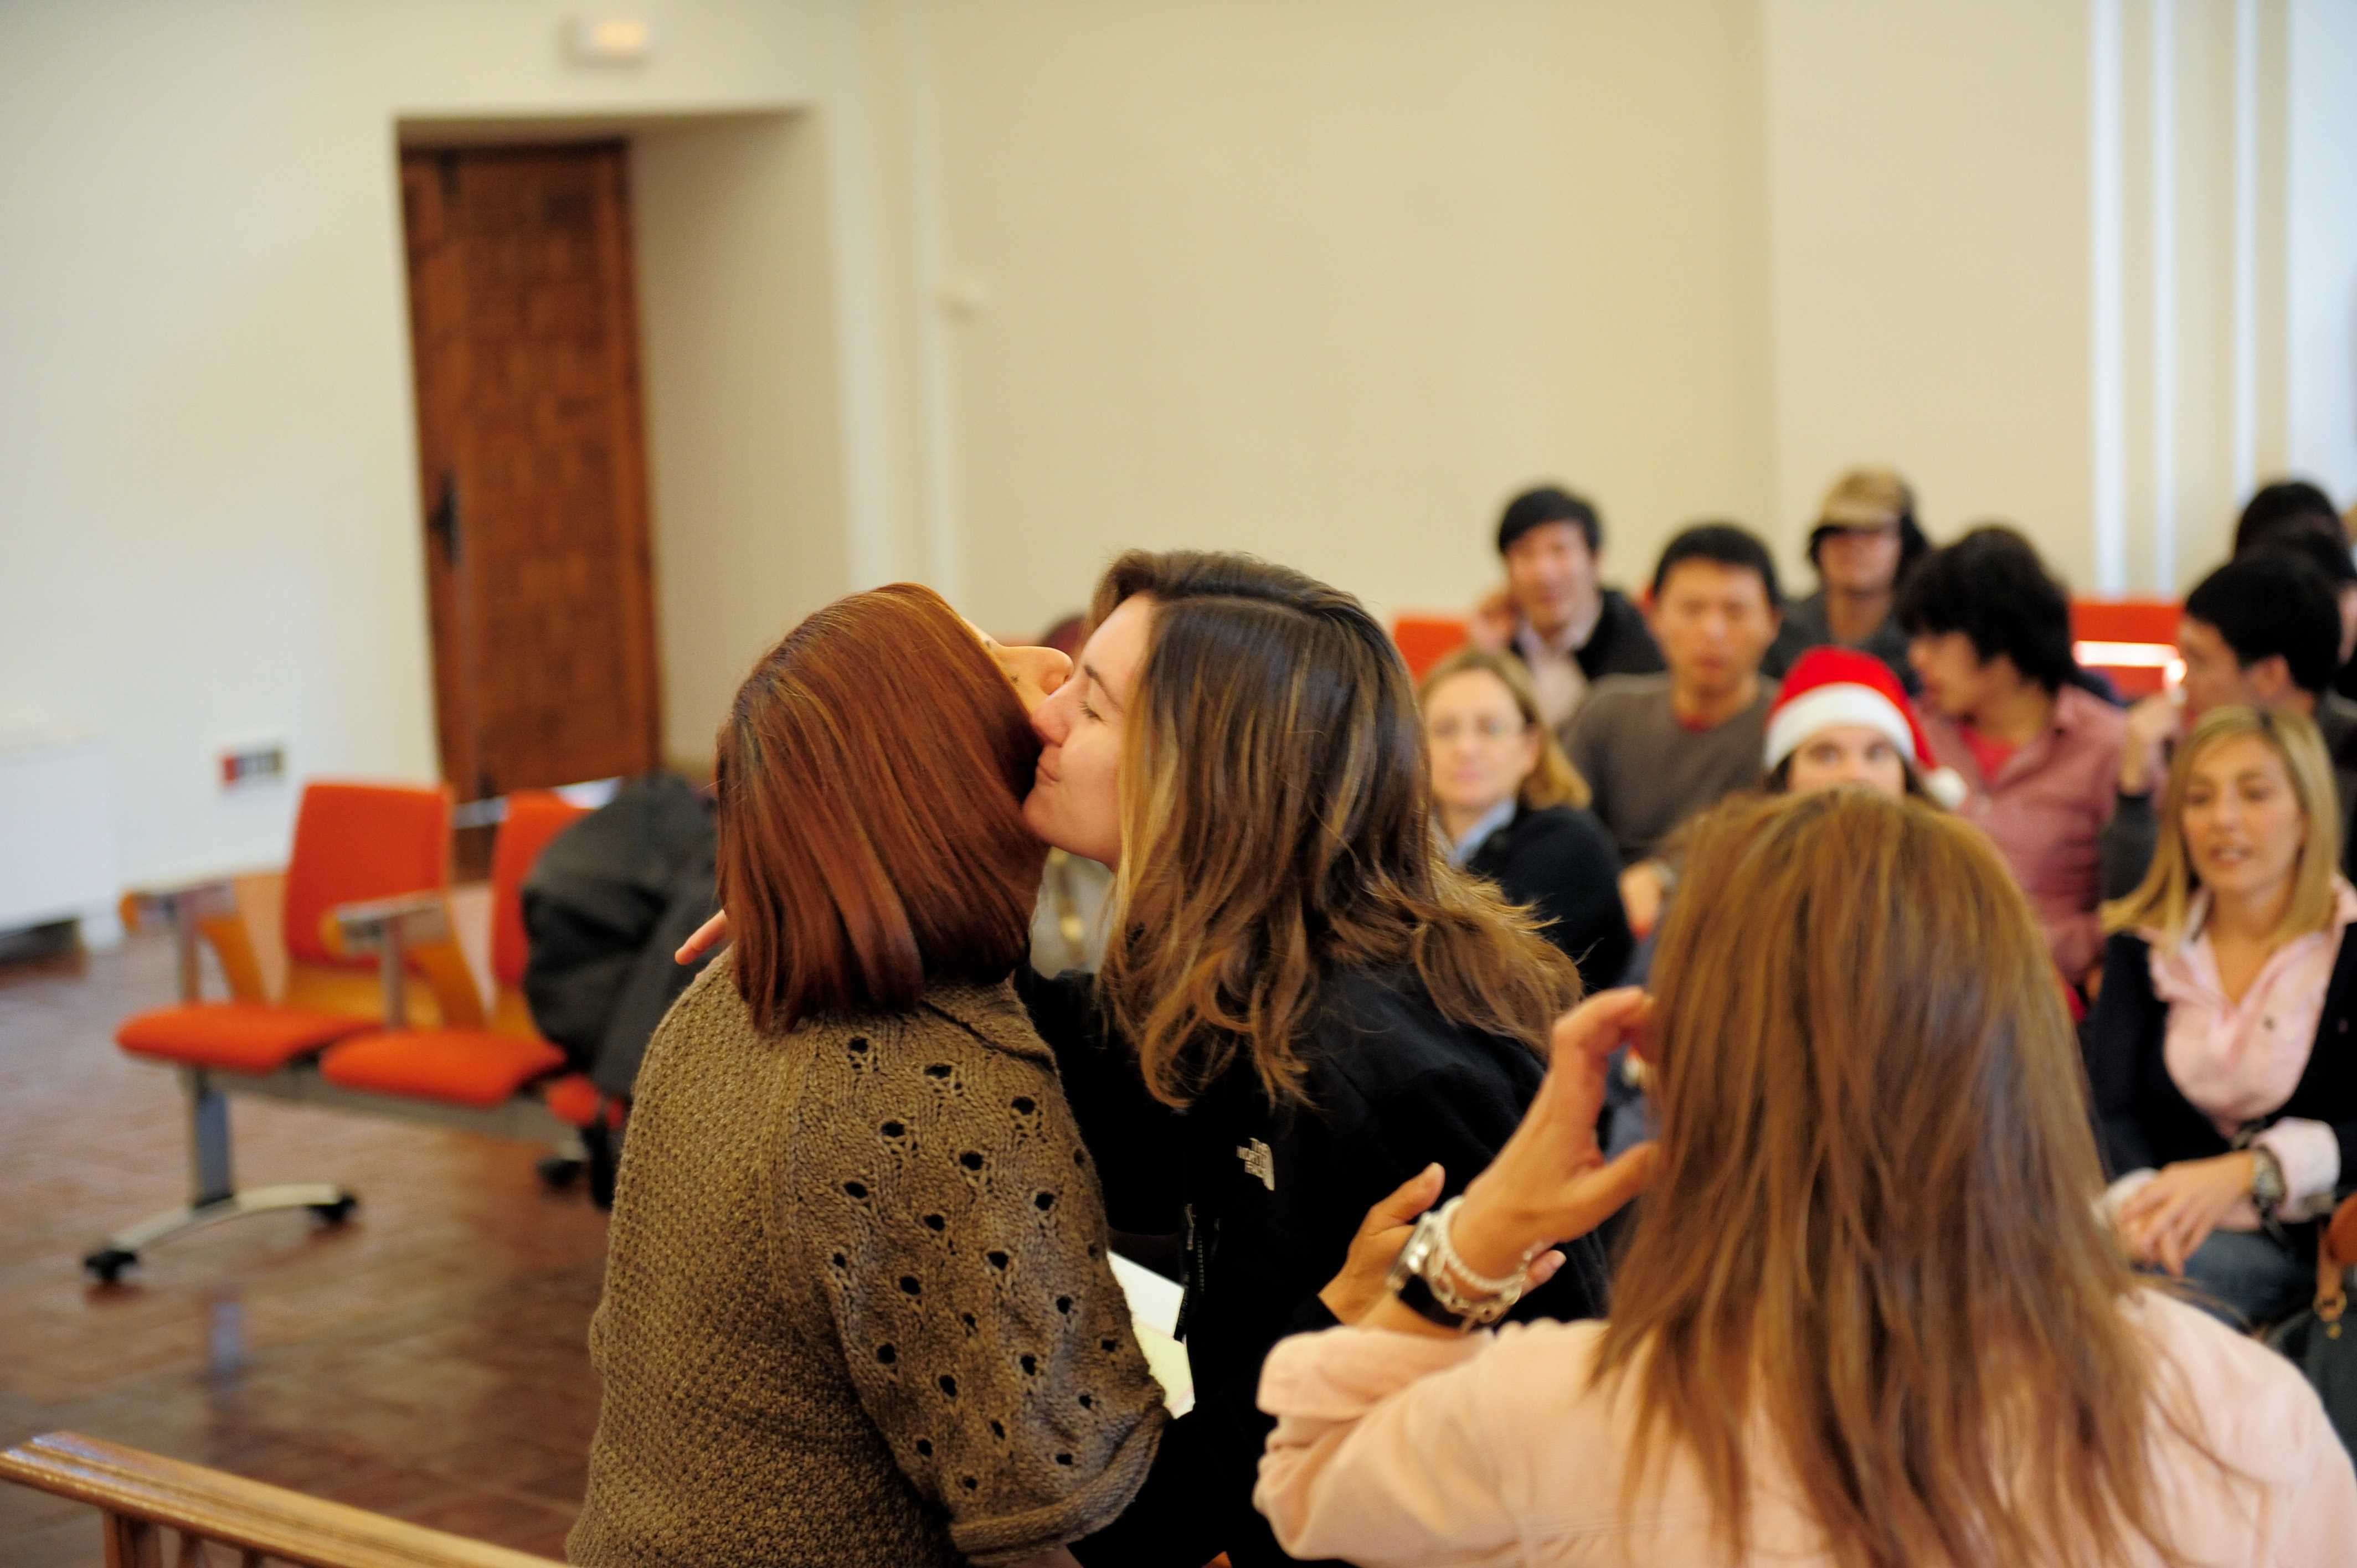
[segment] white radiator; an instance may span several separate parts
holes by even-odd
[[[84,941],[93,947],[112,947],[123,934],[114,905],[121,891],[112,804],[112,762],[105,744],[94,737],[45,731],[0,731],[0,933],[69,919],[80,920]]]

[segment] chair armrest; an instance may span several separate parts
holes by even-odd
[[[125,930],[151,929],[227,911],[235,908],[234,885],[229,877],[212,877],[178,885],[125,890],[117,908]]]
[[[440,891],[428,891],[335,906],[321,916],[320,936],[330,952],[350,959],[397,943],[403,950],[450,935],[446,898]]]
[[[382,995],[382,1022],[390,1029],[410,1025],[405,987],[414,948],[447,941],[450,932],[445,896],[436,890],[335,906],[320,917],[320,937],[329,952],[342,959],[375,952]]]
[[[200,940],[213,947],[232,995],[240,1000],[261,1000],[261,974],[238,909],[233,883],[224,876],[171,886],[127,890],[119,903],[119,915],[126,930],[167,927],[175,940],[180,999],[186,1004],[199,1001],[201,969],[198,945]]]
[[[339,958],[377,952],[388,1027],[407,1025],[405,973],[413,972],[424,977],[436,1001],[442,1026],[451,1027],[479,1027],[485,1016],[481,992],[452,931],[446,895],[438,890],[338,906],[326,913],[320,925],[323,941]]]

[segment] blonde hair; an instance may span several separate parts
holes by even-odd
[[[1559,804],[1586,809],[1592,800],[1591,789],[1571,762],[1554,733],[1543,722],[1535,691],[1525,667],[1511,656],[1469,646],[1458,650],[1440,660],[1426,676],[1417,693],[1418,709],[1428,709],[1432,695],[1444,682],[1466,673],[1487,673],[1504,684],[1529,731],[1536,733],[1540,748],[1534,768],[1522,780],[1517,792],[1520,805],[1533,811]]]
[[[2077,1047],[2043,938],[2020,891],[1986,836],[1953,817],[1859,789],[1729,801],[1700,820],[1656,960],[1652,1058],[1662,1117],[1659,1165],[1617,1274],[1595,1379],[1637,1402],[1627,1508],[1674,1447],[1690,1454],[1732,1555],[1747,1556],[1756,1434],[1768,1433],[1836,1563],[1863,1568],[2050,1562],[2065,1542],[2092,1541],[2094,1560],[2119,1564],[2138,1535],[2169,1556],[2148,1443],[2163,1362],[2120,1309],[2136,1282],[2093,1211],[2104,1180],[2087,1115]],[[2206,1454],[2176,1400],[2162,1400],[2163,1419]]]
[[[1577,969],[1490,885],[1448,867],[1435,834],[1425,746],[1407,672],[1388,636],[1354,598],[1294,571],[1233,553],[1130,552],[1111,566],[1092,606],[1097,624],[1130,596],[1150,597],[1155,607],[1124,736],[1119,789],[1122,840],[1099,987],[1115,1031],[1131,1043],[1150,1091],[1182,1108],[1243,1058],[1274,1102],[1306,1102],[1308,1034],[1328,977],[1349,968],[1412,973],[1448,1020],[1543,1051],[1554,1016],[1580,994]]]
[[[2330,761],[2317,726],[2304,714],[2232,704],[2204,713],[2172,760],[2164,798],[2163,828],[2152,863],[2140,885],[2132,892],[2102,907],[2102,920],[2106,932],[2154,928],[2172,945],[2186,940],[2193,894],[2201,887],[2185,840],[2182,820],[2193,771],[2207,752],[2239,736],[2260,736],[2279,757],[2306,822],[2306,837],[2296,865],[2292,892],[2274,940],[2279,943],[2330,927],[2335,907],[2335,882],[2341,852],[2341,830]]]

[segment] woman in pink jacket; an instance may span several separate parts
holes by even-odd
[[[2346,1565],[2357,1542],[2357,1478],[2314,1393],[2287,1361],[2136,1278],[2094,1213],[2102,1181],[2070,1028],[2040,930],[1986,838],[1929,809],[1846,789],[1729,805],[1699,829],[1654,971],[1655,996],[1608,992],[1559,1025],[1549,1083],[1491,1169],[1406,1237],[1390,1292],[1350,1326],[1283,1342],[1265,1365],[1261,1403],[1277,1417],[1254,1498],[1290,1552],[1369,1563],[1835,1564],[1876,1568],[2052,1563]],[[1609,1322],[1534,1323],[1474,1335],[1512,1301],[1525,1261],[1590,1228],[1648,1183],[1652,1190],[1617,1277]],[[1593,1143],[1604,1060],[1625,1036],[1647,1052],[1659,1073],[1662,1137],[1606,1165]]]

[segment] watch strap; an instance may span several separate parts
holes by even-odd
[[[1393,1286],[1394,1294],[1401,1304],[1426,1320],[1453,1332],[1465,1333],[1476,1326],[1474,1318],[1455,1312],[1440,1301],[1421,1273],[1405,1271],[1396,1279]]]

